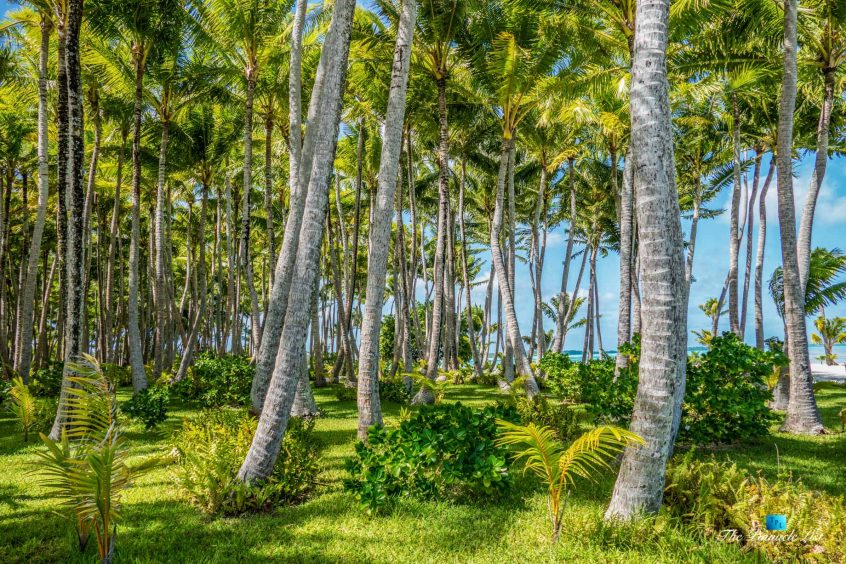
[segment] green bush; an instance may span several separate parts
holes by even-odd
[[[29,387],[33,395],[40,397],[58,397],[61,391],[64,365],[64,362],[54,361],[50,361],[31,374]]]
[[[565,354],[549,352],[545,354],[541,359],[538,365],[539,369],[545,376],[541,380],[548,391],[565,400],[578,402],[582,401],[582,382],[579,370],[580,365],[575,363]]]
[[[203,407],[213,407],[228,406],[233,407],[250,405],[250,392],[254,375],[254,367],[247,357],[234,355],[218,356],[207,354],[199,354],[185,379],[177,382],[168,382],[167,386],[172,396],[189,401],[198,401]]]
[[[215,409],[203,411],[197,419],[185,421],[182,429],[174,438],[177,461],[174,472],[177,484],[188,496],[192,503],[208,514],[236,515],[248,512],[268,510],[272,507],[302,502],[313,489],[319,469],[318,443],[313,434],[314,421],[292,418],[289,423],[273,473],[268,479],[260,483],[247,485],[237,480],[237,473],[250,446],[258,420],[243,410]]]
[[[384,378],[379,381],[379,386],[380,400],[383,402],[390,402],[404,405],[409,403],[412,397],[411,391],[406,385],[402,377],[396,376],[397,377]]]
[[[784,362],[783,354],[761,351],[745,344],[732,332],[712,339],[710,349],[703,355],[694,353],[688,360],[687,381],[679,439],[699,444],[731,442],[766,435],[776,416],[766,404],[773,398],[766,384],[774,364]]]
[[[615,362],[611,359],[593,361],[579,366],[579,371],[581,380],[582,398],[588,405],[588,411],[593,414],[596,420],[600,422],[627,423],[631,419],[638,381],[636,364],[632,364],[626,369],[620,371],[615,380]]]
[[[483,370],[479,376],[475,376],[471,377],[472,382],[480,385],[487,386],[496,386],[498,383],[498,379],[497,375],[493,372],[489,370]]]
[[[348,461],[347,468],[350,476],[345,482],[345,488],[355,494],[360,503],[370,511],[376,511],[387,507],[399,496],[407,495],[430,499],[457,498],[467,495],[495,494],[504,490],[512,482],[506,463],[506,451],[495,443],[497,433],[496,420],[502,418],[516,420],[515,412],[489,406],[479,411],[458,403],[439,406],[424,406],[415,414],[396,428],[374,427],[368,430],[368,443],[359,442],[356,446],[356,456]]]
[[[105,377],[115,388],[129,386],[132,384],[132,377],[131,368],[109,363],[101,363],[101,368]]]
[[[567,405],[552,401],[542,396],[538,396],[533,399],[524,396],[516,399],[513,404],[521,421],[525,425],[532,423],[536,425],[550,428],[561,442],[567,442],[580,434],[580,419],[576,410]]]
[[[704,536],[719,538],[724,541],[741,543],[745,550],[755,550],[764,561],[789,562],[815,560],[841,563],[846,557],[843,541],[846,536],[846,505],[843,498],[837,498],[805,488],[800,482],[788,477],[780,478],[773,482],[747,476],[732,463],[693,460],[692,455],[687,455],[668,469],[667,486],[664,502],[670,514],[678,518]],[[786,514],[788,528],[784,531],[767,531],[765,527],[766,514]]]
[[[121,405],[121,411],[128,416],[144,423],[146,429],[150,430],[155,428],[161,423],[167,419],[167,404],[169,400],[169,395],[167,389],[159,386],[153,386],[134,393],[132,397]]]
[[[357,387],[353,386],[347,386],[342,383],[333,386],[334,393],[337,400],[342,402],[357,401]]]

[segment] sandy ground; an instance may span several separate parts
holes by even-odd
[[[842,383],[846,381],[846,366],[842,365],[832,366],[828,366],[824,364],[813,364],[812,362],[811,367],[812,372],[815,381],[819,382],[823,381],[838,382]]]

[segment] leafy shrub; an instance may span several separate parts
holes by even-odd
[[[32,394],[39,397],[58,397],[61,391],[64,366],[64,362],[54,361],[50,361],[31,374],[29,387]]]
[[[837,498],[807,489],[799,482],[787,476],[771,482],[761,478],[750,478],[733,464],[722,462],[693,460],[691,455],[687,455],[668,469],[667,486],[664,502],[670,513],[696,529],[700,534],[742,544],[746,550],[755,550],[767,561],[787,562],[813,560],[840,562],[846,558],[846,552],[842,540],[846,535],[846,505],[843,498]],[[786,514],[788,528],[784,531],[767,531],[765,527],[766,514]]]
[[[542,380],[547,390],[559,397],[566,400],[578,402],[582,401],[582,382],[578,364],[572,362],[568,355],[550,352],[545,354],[541,359],[538,366],[540,370],[545,376]]]
[[[455,498],[467,495],[495,494],[504,490],[512,481],[506,463],[506,451],[495,443],[497,433],[496,420],[502,418],[515,419],[515,412],[489,406],[479,411],[458,403],[439,406],[424,406],[410,418],[402,421],[397,428],[375,427],[368,430],[368,443],[359,442],[356,446],[356,456],[348,461],[347,468],[350,476],[345,482],[345,488],[355,494],[360,503],[370,511],[376,511],[387,507],[397,496],[408,495],[431,499],[448,497]]]
[[[784,362],[783,354],[761,351],[745,344],[734,333],[724,333],[723,336],[712,338],[710,349],[704,355],[694,354],[688,359],[687,382],[679,439],[697,444],[729,442],[766,435],[776,416],[766,405],[772,397],[766,383],[774,365]]]
[[[567,442],[579,434],[579,427],[580,419],[576,410],[569,406],[552,401],[542,396],[538,396],[533,399],[524,396],[516,400],[514,405],[521,421],[525,425],[532,423],[538,427],[546,427],[552,430],[559,440]]]
[[[205,407],[229,406],[233,407],[249,405],[252,382],[254,374],[254,367],[245,356],[228,355],[224,356],[215,356],[208,354],[199,354],[185,379],[177,382],[166,382],[172,396],[188,401],[195,400]]]
[[[353,386],[346,386],[344,383],[337,385],[333,386],[335,395],[338,401],[344,402],[355,401],[357,400],[357,387]]]
[[[101,368],[105,378],[112,383],[115,388],[129,386],[132,384],[132,377],[131,368],[109,363],[102,363]]]
[[[632,362],[627,369],[620,370],[615,380],[615,360],[594,360],[578,367],[582,384],[583,401],[588,402],[588,411],[592,413],[597,421],[620,423],[629,421],[631,417],[638,383],[638,366]]]
[[[390,402],[400,404],[408,404],[412,397],[411,392],[401,377],[393,377],[380,380],[379,387],[380,398],[382,402]]]
[[[252,511],[263,511],[279,505],[293,504],[303,501],[312,490],[319,470],[317,442],[313,435],[314,421],[292,418],[289,423],[273,473],[264,482],[246,485],[237,479],[237,472],[250,446],[258,420],[243,410],[215,409],[203,411],[195,420],[186,420],[181,431],[174,437],[178,463],[174,471],[176,482],[196,506],[208,514],[236,515]]]
[[[477,384],[485,386],[496,386],[498,383],[497,375],[493,372],[489,370],[483,370],[479,376],[472,377],[472,381]]]
[[[161,423],[167,419],[167,404],[169,400],[169,395],[167,389],[159,386],[153,386],[134,393],[131,399],[123,403],[120,410],[125,414],[144,423],[146,430],[154,429]]]

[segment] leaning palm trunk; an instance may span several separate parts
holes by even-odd
[[[762,188],[759,200],[759,227],[755,266],[754,296],[756,347],[760,350],[764,350],[765,342],[763,324],[763,275],[764,255],[766,240],[767,217],[766,208],[766,197],[773,175],[775,168],[775,160],[774,155],[770,162],[768,173]]]
[[[347,65],[352,20],[355,0],[344,0],[336,3],[318,67],[318,76],[323,75],[323,80],[317,82],[311,101],[319,101],[322,117],[310,123],[309,132],[315,149],[302,220],[302,228],[290,285],[290,295],[295,296],[308,296],[313,290],[319,267],[323,228],[327,210],[329,181],[335,154]],[[246,483],[267,478],[272,473],[286,429],[300,373],[301,362],[304,355],[311,300],[288,299],[275,365],[256,432],[249,450],[238,474],[238,478]],[[294,214],[287,220],[290,226]],[[281,278],[277,277],[277,286]]]
[[[807,284],[811,253],[813,223],[815,208],[821,186],[825,176],[828,158],[830,121],[833,106],[836,68],[825,68],[823,72],[824,82],[824,98],[817,130],[817,147],[815,159],[815,165],[805,203],[799,228],[797,248],[800,281],[803,292]]]
[[[745,336],[748,307],[748,300],[752,263],[753,240],[752,233],[754,226],[754,206],[757,196],[760,179],[760,175],[762,152],[756,149],[756,155],[754,168],[752,189],[749,198],[746,217],[747,221],[747,225],[744,231],[746,239],[746,256],[741,304],[740,327],[741,338]]]
[[[509,273],[505,269],[502,247],[499,241],[502,227],[504,191],[508,165],[512,146],[513,138],[509,136],[503,139],[503,146],[500,158],[500,164],[497,185],[496,202],[490,237],[490,243],[494,269],[499,287],[506,327],[506,340],[511,343],[516,369],[520,377],[525,379],[525,387],[528,395],[531,399],[540,392],[533,375],[531,367],[525,353],[516,314],[513,297],[513,291],[508,279]]]
[[[552,352],[561,353],[563,349],[567,330],[566,325],[567,318],[566,303],[569,269],[572,256],[575,237],[575,222],[577,213],[574,170],[574,159],[569,159],[568,173],[570,186],[569,191],[570,212],[569,225],[569,230],[565,254],[558,308],[556,331],[552,347]]]
[[[147,387],[147,379],[144,365],[143,350],[140,326],[139,297],[140,276],[139,269],[140,260],[141,170],[140,154],[141,150],[141,122],[143,105],[143,77],[145,62],[145,56],[137,47],[134,52],[135,84],[135,96],[133,122],[132,162],[133,166],[131,204],[131,232],[129,258],[128,289],[128,336],[133,387],[137,391]]]
[[[378,379],[379,351],[379,336],[381,327],[383,298],[386,278],[391,225],[391,213],[395,196],[402,143],[402,136],[412,41],[417,11],[416,0],[404,0],[398,28],[383,135],[375,208],[372,214],[372,223],[369,236],[369,254],[365,309],[362,320],[358,383],[358,439],[366,439],[368,426],[382,424]]]
[[[20,336],[17,360],[15,368],[23,379],[24,383],[28,383],[28,379],[32,355],[33,309],[38,272],[38,261],[41,251],[41,244],[46,221],[47,202],[49,195],[48,117],[47,82],[47,68],[52,25],[48,16],[42,14],[40,27],[41,33],[38,85],[38,159],[39,191],[37,212],[29,249],[25,282],[22,289],[20,324]]]
[[[85,199],[83,186],[84,176],[84,143],[82,89],[79,39],[82,22],[83,0],[69,0],[66,45],[66,60],[68,79],[69,136],[68,183],[67,189],[68,209],[66,264],[67,297],[65,347],[65,365],[61,397],[50,435],[55,441],[60,437],[67,420],[71,370],[72,363],[78,360],[84,349],[83,337],[84,277],[84,260],[79,260],[83,255],[84,227],[83,222]]]
[[[631,142],[634,164],[634,181],[640,257],[642,264],[642,343],[638,388],[630,430],[645,439],[645,446],[629,446],[625,452],[606,518],[632,519],[642,512],[655,513],[660,508],[665,479],[665,468],[673,446],[676,403],[683,397],[686,365],[687,305],[684,258],[679,208],[674,178],[675,172],[666,64],[666,51],[668,36],[669,0],[644,0],[637,3],[631,90]]]
[[[781,238],[783,269],[784,311],[788,355],[790,360],[790,383],[786,418],[782,428],[785,432],[804,434],[817,434],[824,431],[813,390],[813,380],[810,367],[805,315],[805,303],[797,256],[797,250],[792,175],[792,161],[793,119],[797,90],[797,0],[785,0],[783,78],[779,114],[777,155],[778,179],[778,209]]]
[[[292,167],[289,176],[289,211],[285,226],[282,245],[275,267],[273,286],[271,290],[265,315],[261,344],[258,351],[255,374],[251,389],[251,403],[254,411],[261,412],[273,371],[285,320],[292,274],[298,248],[306,195],[311,174],[316,132],[325,116],[324,81],[332,77],[325,76],[327,72],[325,65],[318,66],[308,112],[309,127],[300,145],[301,46],[302,24],[301,18],[305,18],[305,6],[298,4],[295,26],[293,31],[290,76],[290,117],[292,149],[289,156]],[[328,36],[323,48],[337,49],[338,45],[329,42]]]

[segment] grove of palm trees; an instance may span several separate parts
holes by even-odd
[[[0,559],[4,562],[770,562],[846,562],[846,252],[846,167],[846,3],[839,0],[335,0],[15,0],[0,10],[0,266]]]

